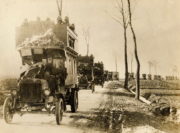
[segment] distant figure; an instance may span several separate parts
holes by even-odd
[[[64,23],[65,21],[65,25],[66,23],[69,27],[69,17],[65,16]]]
[[[75,31],[75,26],[76,25],[72,24],[71,23],[70,28],[72,31]]]
[[[58,16],[57,21],[58,24],[62,24],[63,23],[62,18],[61,16]]]

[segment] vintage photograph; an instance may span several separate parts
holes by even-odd
[[[0,0],[0,106],[0,133],[33,133],[37,132],[50,133],[156,133],[180,133],[180,23],[180,1],[176,0]]]

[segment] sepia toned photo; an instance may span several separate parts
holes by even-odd
[[[34,133],[38,132],[49,133],[159,133],[180,133],[180,36],[180,1],[176,0],[0,0],[0,106],[0,133]]]

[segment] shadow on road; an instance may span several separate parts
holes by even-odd
[[[108,92],[107,92],[102,93],[106,95],[117,96],[121,96],[134,97],[134,94],[121,92],[110,91]]]
[[[88,111],[79,111],[78,113],[74,114],[71,115],[70,118],[73,119],[70,124],[70,125],[78,128],[79,127],[85,130],[93,129],[97,131],[103,132],[108,130],[109,126],[109,114],[102,109],[96,108],[95,108]]]
[[[172,122],[168,121],[167,122],[165,117],[156,116],[152,115],[148,115],[144,113],[138,112],[131,112],[125,111],[124,113],[125,115],[125,119],[126,117],[124,125],[125,128],[131,128],[139,126],[143,126],[148,125],[160,130],[163,131],[170,133],[179,133],[180,129],[179,124],[176,124]]]
[[[155,95],[160,96],[180,96],[180,94],[164,94],[158,93],[154,93]]]

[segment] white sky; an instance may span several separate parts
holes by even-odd
[[[139,56],[141,63],[141,73],[148,73],[148,60],[156,60],[158,64],[157,72],[163,75],[172,74],[172,69],[175,64],[180,69],[180,52],[179,54],[180,46],[180,15],[178,14],[180,11],[180,0],[136,0],[136,5],[133,14],[133,21],[137,37]],[[83,38],[82,31],[83,28],[90,27],[90,53],[94,54],[96,61],[103,61],[106,69],[111,70],[115,70],[115,56],[117,56],[118,64],[118,71],[120,72],[120,76],[123,77],[124,73],[124,64],[123,37],[121,25],[112,19],[109,14],[114,15],[119,15],[116,9],[114,0],[64,0],[63,5],[63,16],[69,16],[71,22],[75,23],[77,32],[79,37],[79,53],[84,54],[86,53],[86,46]],[[26,17],[29,20],[35,20],[39,16],[43,20],[48,17],[55,21],[59,13],[57,11],[56,0],[0,0],[0,73],[0,77],[5,76],[18,76],[20,71],[21,62],[20,57],[15,48],[15,27],[21,24]],[[128,47],[129,53],[133,52],[133,44],[131,38],[131,34],[128,34]],[[135,58],[133,61],[133,71],[135,71]],[[131,57],[129,56],[129,62]]]

